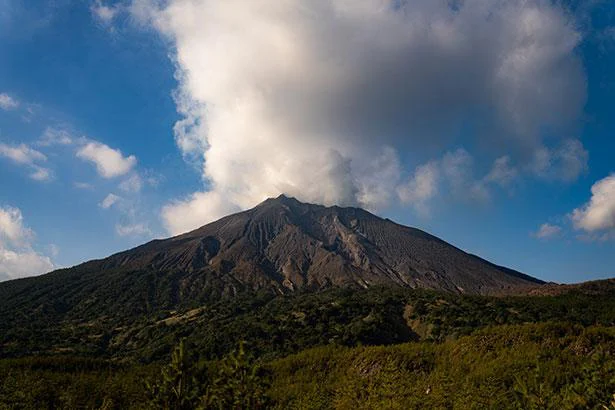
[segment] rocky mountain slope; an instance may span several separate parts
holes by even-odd
[[[281,197],[265,201],[252,209],[226,217],[180,236],[152,242],[101,260],[91,261],[73,268],[0,286],[0,293],[6,293],[8,288],[41,287],[50,282],[62,283],[73,289],[102,280],[112,289],[114,279],[120,296],[130,286],[147,286],[146,290],[134,288],[133,293],[164,294],[171,303],[188,298],[230,295],[246,290],[285,293],[296,291],[310,291],[334,287],[370,287],[376,285],[395,285],[414,288],[429,288],[459,293],[480,294],[499,293],[541,283],[538,279],[493,264],[459,249],[423,231],[400,225],[357,208],[327,207],[299,202],[295,198]],[[90,297],[96,299],[98,291],[94,285]]]
[[[141,269],[145,267],[158,271],[183,271],[190,275],[197,272],[217,277],[234,290],[249,287],[253,289],[273,289],[284,292],[302,289],[314,290],[335,286],[365,287],[390,284],[417,288],[430,288],[463,293],[491,293],[517,287],[540,283],[537,279],[493,264],[461,250],[423,231],[403,226],[358,208],[327,207],[302,203],[293,198],[281,196],[275,199],[269,199],[250,210],[223,218],[194,231],[167,240],[155,241],[91,265],[93,269],[104,270],[110,268]]]

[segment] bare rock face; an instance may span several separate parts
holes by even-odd
[[[79,267],[82,271],[122,270],[173,273],[177,278],[178,297],[189,297],[201,287],[214,285],[223,293],[235,293],[241,289],[268,290],[280,293],[325,289],[331,287],[368,287],[378,285],[388,285],[436,289],[458,293],[481,294],[495,294],[542,283],[536,279],[512,270],[495,265],[459,249],[423,231],[394,223],[357,208],[327,207],[299,202],[295,198],[281,197],[268,199],[251,210],[228,216],[191,232],[165,240],[157,240],[100,261],[89,262]]]

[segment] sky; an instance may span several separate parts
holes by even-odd
[[[571,283],[615,276],[615,104],[615,7],[607,1],[477,0],[122,0],[0,0],[0,280],[36,275],[121,251],[153,239],[179,234],[283,193],[307,202],[360,207],[403,224],[424,229],[466,251],[548,281]]]

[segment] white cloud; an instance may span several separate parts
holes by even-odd
[[[116,233],[120,236],[147,236],[151,235],[151,231],[147,225],[142,223],[132,224],[126,225],[116,224]]]
[[[119,216],[120,222],[115,225],[115,231],[118,236],[133,236],[148,237],[152,235],[152,232],[147,223],[137,221],[143,217],[139,211],[138,202],[134,198],[126,197],[122,197],[112,193],[109,193],[98,206],[104,209],[114,209]]]
[[[134,174],[119,184],[119,188],[123,191],[129,193],[137,193],[141,191],[143,183],[142,178],[138,174]]]
[[[530,165],[530,170],[534,172],[539,177],[550,180],[557,180],[565,182],[571,182],[576,180],[580,175],[588,170],[588,161],[589,155],[580,141],[573,139],[566,139],[558,147],[550,149],[542,147],[535,151],[533,161]]]
[[[63,128],[48,127],[36,142],[36,146],[49,148],[58,145],[77,146],[76,157],[94,164],[99,175],[108,179],[128,174],[138,164],[135,155],[124,156],[119,149],[114,149],[100,142],[84,138],[74,138],[69,131]],[[51,169],[41,166],[40,162],[47,162],[47,156],[41,152],[23,143],[15,146],[0,143],[0,157],[5,157],[20,165],[28,166],[33,169],[29,177],[38,181],[49,181],[53,179],[53,173]],[[141,180],[139,175],[135,174],[119,185],[121,189],[136,192],[140,191]],[[91,188],[90,184],[78,183],[74,185],[81,188]]]
[[[23,217],[19,209],[10,207],[0,207],[0,244],[7,242],[19,245],[23,245],[30,242],[34,234],[31,229],[28,228],[23,225]]]
[[[119,202],[122,198],[112,193],[109,193],[103,200],[99,205],[104,209],[108,209]]]
[[[98,21],[103,24],[108,26],[112,24],[115,18],[120,10],[120,6],[116,4],[111,6],[107,5],[106,6],[102,0],[95,0],[92,5],[90,9],[93,17]]]
[[[10,159],[16,163],[24,165],[32,165],[36,162],[41,161],[46,161],[47,157],[41,152],[31,148],[24,144],[21,144],[17,146],[11,146],[1,143],[0,144],[0,156],[2,156]]]
[[[7,94],[5,93],[0,93],[0,109],[7,110],[11,110],[16,108],[19,106],[19,102]]]
[[[165,180],[164,176],[151,170],[147,170],[145,173],[144,177],[145,183],[151,187],[155,187],[154,188],[159,186],[161,182]]]
[[[119,221],[115,226],[115,233],[121,237],[129,236],[138,237],[151,237],[152,233],[147,223],[138,221],[142,216],[139,211],[135,201],[128,198],[123,198],[112,193],[109,193],[99,205],[102,209],[109,209],[113,208],[119,217]]]
[[[506,187],[510,186],[519,176],[519,172],[515,167],[511,165],[511,160],[509,156],[502,156],[495,160],[489,173],[485,177],[484,181],[488,183],[495,183],[501,186]]]
[[[427,206],[427,202],[436,196],[438,192],[438,187],[440,175],[439,163],[432,161],[417,168],[413,176],[404,184],[399,186],[397,190],[399,197],[404,204],[412,204],[421,214],[428,214],[429,210]]]
[[[450,191],[454,197],[472,201],[487,201],[489,198],[489,193],[483,182],[474,178],[474,159],[468,152],[463,149],[459,149],[455,151],[446,153],[441,161],[442,173],[448,182]]]
[[[255,1],[179,0],[159,1],[134,0],[132,10],[135,16],[146,20],[173,41],[179,88],[175,94],[177,109],[184,118],[175,125],[176,143],[185,156],[202,160],[203,177],[212,194],[196,193],[190,200],[169,204],[162,213],[168,227],[178,227],[176,210],[195,213],[181,215],[195,224],[181,223],[182,229],[190,229],[222,212],[252,206],[264,198],[285,192],[304,200],[328,204],[386,206],[386,198],[394,198],[397,187],[390,180],[399,181],[404,169],[377,161],[387,147],[389,159],[410,151],[419,165],[427,153],[442,152],[468,123],[485,132],[476,138],[497,140],[495,145],[512,146],[525,153],[543,146],[544,128],[564,136],[578,120],[587,95],[581,60],[575,51],[582,38],[570,14],[556,2],[537,0],[470,0],[455,3],[439,1],[384,2],[380,0],[269,0]],[[483,180],[469,185],[470,176],[456,177],[454,172],[464,172],[465,163],[458,163],[448,176],[451,185],[475,198],[487,198]]]
[[[537,238],[542,239],[547,239],[555,237],[560,234],[562,230],[560,226],[554,225],[547,223],[543,223],[539,228],[533,235]]]
[[[44,182],[49,181],[53,179],[53,174],[51,170],[36,163],[47,162],[47,157],[42,153],[24,144],[21,144],[17,146],[11,146],[1,143],[0,144],[0,157],[4,157],[9,159],[18,165],[27,166],[33,170],[30,174],[30,178],[37,181]]]
[[[363,177],[355,182],[357,191],[355,195],[358,203],[370,210],[377,210],[385,207],[391,202],[391,197],[395,195],[396,188],[400,181],[401,165],[397,153],[393,148],[385,146],[380,154],[370,161],[367,161],[365,169],[357,170]]]
[[[56,245],[55,244],[51,244],[46,247],[50,255],[55,258],[56,257],[58,256],[60,252],[60,248]]]
[[[50,258],[35,251],[32,247],[32,242],[34,238],[34,232],[29,228],[24,225],[22,213],[19,209],[10,207],[0,207],[0,277],[8,277],[12,279],[44,273],[53,269],[54,265]]]
[[[112,178],[127,174],[137,163],[136,157],[132,155],[124,157],[121,151],[110,147],[102,143],[94,141],[90,141],[78,149],[76,154],[78,158],[91,162],[95,165],[100,176],[107,178]]]
[[[49,272],[54,269],[54,265],[50,258],[32,250],[18,251],[14,251],[0,247],[0,273],[10,277],[12,279],[20,278],[29,276],[33,276]]]
[[[30,174],[30,178],[34,180],[43,182],[52,180],[53,179],[53,175],[51,170],[47,168],[37,166],[33,169],[35,170]]]
[[[71,145],[73,142],[73,138],[67,130],[60,128],[51,127],[47,127],[37,142],[39,146],[43,146],[46,147],[56,145]]]
[[[397,194],[402,203],[411,205],[422,215],[430,215],[430,202],[439,195],[446,193],[448,197],[457,200],[475,202],[484,202],[490,200],[490,194],[488,188],[490,183],[507,184],[516,176],[516,170],[510,165],[507,157],[502,157],[495,160],[490,172],[482,178],[476,178],[474,170],[474,158],[464,148],[445,153],[440,160],[432,160],[427,163],[417,167],[411,178],[406,182],[397,186]]]
[[[239,208],[235,205],[226,201],[224,197],[216,192],[201,192],[195,193],[189,198],[185,200],[172,203],[164,207],[162,211],[163,221],[168,232],[174,235],[180,234],[196,228],[213,221],[233,212],[239,211]]]
[[[609,235],[615,233],[615,174],[611,174],[610,176],[598,181],[592,186],[591,191],[592,195],[589,201],[581,207],[574,210],[571,215],[572,220],[575,228],[585,231],[589,233],[605,232]]]

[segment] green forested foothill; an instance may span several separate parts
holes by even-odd
[[[205,408],[264,408],[336,408],[340,409],[441,408],[595,409],[613,408],[615,388],[615,295],[610,288],[597,290],[594,285],[590,292],[579,289],[557,296],[489,297],[469,296],[395,288],[330,291],[289,296],[243,295],[210,303],[157,310],[128,317],[108,315],[75,316],[56,321],[42,314],[33,326],[19,329],[10,325],[15,318],[0,317],[0,408]],[[172,395],[178,380],[189,380],[191,398],[181,407],[175,407]],[[176,349],[181,339],[186,359],[179,360]],[[252,403],[229,404],[238,397],[251,397]],[[237,352],[238,342],[245,341],[245,354]],[[238,387],[251,385],[249,393]]]
[[[69,354],[99,358],[128,359],[146,363],[166,360],[172,348],[180,338],[187,338],[205,357],[216,359],[231,351],[239,340],[246,340],[255,354],[269,359],[294,353],[310,347],[332,344],[345,346],[368,345],[383,345],[413,341],[428,341],[439,342],[469,334],[485,326],[556,321],[584,326],[597,325],[612,326],[615,322],[615,293],[609,288],[603,292],[594,291],[587,293],[576,291],[556,296],[493,297],[453,295],[445,293],[397,288],[375,288],[362,290],[339,289],[322,292],[284,296],[244,294],[233,298],[167,309],[150,310],[146,313],[127,314],[123,311],[113,315],[88,311],[62,318],[51,314],[33,313],[31,321],[9,313],[0,315],[0,357],[14,357],[38,355]]]

